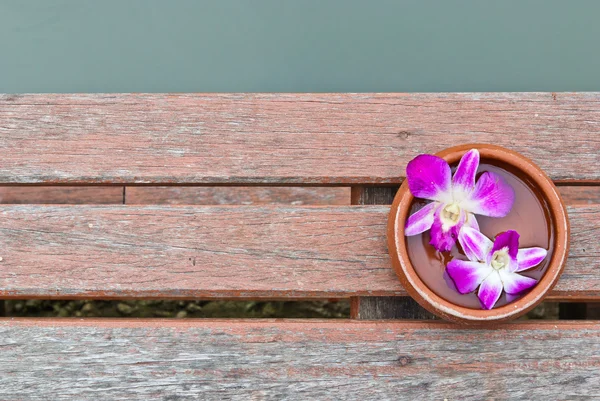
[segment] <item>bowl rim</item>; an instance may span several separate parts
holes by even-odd
[[[425,285],[414,269],[408,255],[404,232],[404,226],[414,197],[409,191],[407,179],[404,180],[393,201],[388,221],[388,247],[393,266],[402,284],[412,298],[429,311],[445,319],[464,323],[479,324],[497,322],[513,319],[526,313],[540,303],[548,292],[555,286],[564,268],[569,249],[570,225],[565,205],[554,183],[533,161],[514,151],[496,145],[477,143],[450,147],[435,154],[451,164],[456,163],[468,150],[477,149],[482,160],[488,160],[510,165],[528,177],[548,203],[551,223],[554,227],[554,249],[548,268],[536,286],[526,295],[515,301],[491,310],[473,309],[454,304],[436,294]]]

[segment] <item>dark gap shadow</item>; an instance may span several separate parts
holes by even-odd
[[[94,317],[117,318],[350,318],[350,303],[348,299],[340,300],[280,301],[250,301],[246,300],[234,301],[226,301],[220,300],[210,301],[152,300],[112,300],[108,301],[96,300],[36,300],[4,300],[4,307],[2,311],[6,317]]]

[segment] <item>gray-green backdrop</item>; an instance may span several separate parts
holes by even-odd
[[[0,0],[0,92],[101,92],[318,91],[600,91],[600,1],[590,0],[401,1],[369,0],[177,0]]]

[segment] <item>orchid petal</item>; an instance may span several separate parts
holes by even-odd
[[[500,176],[491,172],[484,172],[477,181],[473,190],[466,199],[461,202],[461,207],[473,213],[491,217],[504,217],[509,213],[513,205],[515,198],[515,194],[513,188]]]
[[[493,244],[491,240],[489,239],[479,231],[469,227],[463,226],[459,233],[458,240],[466,256],[472,261],[485,261],[487,256],[492,248]]]
[[[456,197],[456,192],[461,192],[465,194],[469,193],[475,186],[475,179],[480,159],[479,153],[477,149],[472,149],[463,155],[460,161],[452,179],[453,189]]]
[[[503,287],[501,279],[498,273],[494,271],[485,278],[482,283],[479,289],[478,293],[478,297],[480,301],[483,308],[488,310],[492,309],[500,297]]]
[[[469,227],[474,229],[480,232],[480,228],[477,220],[474,214],[466,212],[466,218],[464,224],[465,227]]]
[[[434,219],[434,214],[435,210],[440,204],[436,202],[433,202],[426,205],[422,208],[413,214],[407,219],[405,227],[405,235],[410,236],[419,234],[430,229],[433,223]]]
[[[503,269],[498,271],[502,281],[506,293],[513,294],[518,294],[529,289],[534,286],[538,282],[535,279],[511,272],[505,269]]]
[[[514,272],[518,272],[526,270],[536,266],[544,260],[547,255],[547,250],[543,248],[537,247],[530,248],[519,249],[517,255],[517,268]]]
[[[415,197],[433,200],[448,203],[452,201],[451,184],[451,170],[447,162],[437,156],[424,154],[416,157],[408,163],[406,170],[408,183],[410,191]]]
[[[511,260],[516,262],[517,258],[519,239],[520,235],[515,231],[511,229],[496,236],[494,243],[489,254],[491,256],[495,252],[505,248]]]
[[[483,263],[471,261],[465,261],[457,259],[453,259],[447,265],[446,270],[448,274],[454,282],[458,291],[462,294],[473,292],[481,283],[493,270],[491,267]]]
[[[435,212],[433,224],[432,223],[430,234],[431,237],[430,242],[436,249],[443,252],[446,251],[450,251],[456,242],[457,241],[459,232],[464,223],[466,217],[464,212],[461,213],[457,222],[451,225],[443,222],[440,215],[444,207],[443,203]]]

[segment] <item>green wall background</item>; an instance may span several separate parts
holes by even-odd
[[[157,0],[0,0],[0,92],[178,92],[283,91],[288,92],[375,91],[600,91],[600,1],[522,0],[389,1],[385,0],[255,0],[174,1]]]

